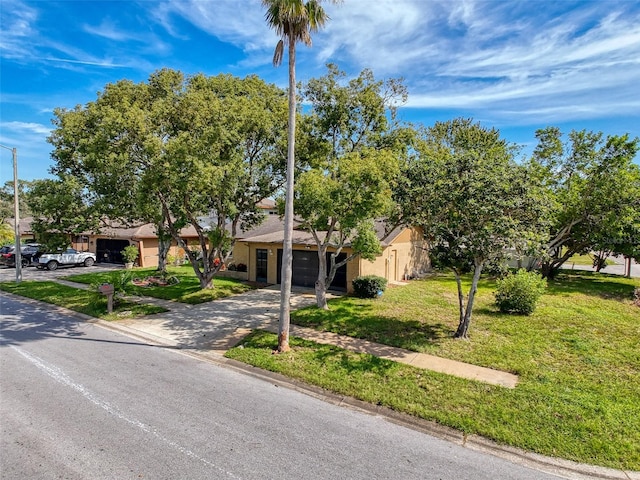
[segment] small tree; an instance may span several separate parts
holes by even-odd
[[[407,146],[398,140],[400,131],[395,116],[397,105],[406,99],[406,90],[398,80],[376,81],[371,71],[365,69],[358,77],[346,82],[345,74],[332,65],[328,65],[328,75],[310,81],[302,91],[312,107],[308,117],[309,131],[306,148],[302,154],[312,167],[300,174],[297,184],[294,208],[301,227],[311,232],[318,248],[319,271],[315,287],[318,308],[328,309],[326,293],[338,269],[357,256],[373,261],[381,250],[379,238],[373,223],[388,213],[392,206],[392,187],[399,172],[400,159],[404,156]],[[352,250],[342,261],[336,261],[346,245]]]
[[[126,263],[133,263],[138,259],[139,255],[139,250],[138,246],[134,245],[127,245],[121,252],[122,255]]]
[[[454,272],[458,290],[459,324],[454,337],[467,338],[477,286],[484,266],[503,257],[508,249],[515,248],[526,250],[542,240],[543,223],[541,213],[545,212],[545,202],[539,188],[530,183],[530,175],[525,169],[514,162],[514,146],[501,139],[498,130],[485,128],[469,119],[457,119],[439,123],[425,131],[417,147],[418,155],[409,165],[406,172],[407,180],[402,197],[411,199],[406,205],[406,218],[423,227],[427,239],[431,244],[434,265],[449,268]],[[462,275],[468,272],[473,272],[470,290],[466,298],[463,292]]]

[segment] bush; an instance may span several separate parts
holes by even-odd
[[[356,296],[363,298],[375,298],[381,295],[387,287],[387,281],[385,278],[373,275],[369,275],[367,276],[360,276],[355,278],[352,283]]]
[[[537,302],[546,289],[546,282],[537,272],[530,272],[522,269],[517,272],[497,281],[497,291],[495,292],[496,304],[501,312],[506,313],[517,313],[526,315],[530,315],[535,310]]]
[[[240,264],[237,264],[236,269],[238,272],[246,272],[247,270],[247,265],[242,263],[238,263]]]
[[[127,263],[134,263],[137,259],[139,255],[139,251],[138,246],[134,245],[131,245],[127,246],[120,252]]]

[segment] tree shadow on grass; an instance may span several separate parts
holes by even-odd
[[[623,279],[619,276],[587,271],[573,271],[569,273],[562,270],[555,279],[548,281],[548,293],[561,295],[580,294],[595,296],[605,299],[622,301],[629,300],[633,298],[634,285],[629,280]]]
[[[402,348],[414,351],[423,351],[425,346],[436,345],[447,339],[451,339],[455,331],[451,327],[439,322],[435,323],[429,323],[416,320],[406,320],[389,316],[373,315],[371,306],[366,305],[360,306],[356,315],[349,306],[344,306],[339,303],[331,304],[331,311],[311,308],[306,309],[302,315],[295,315],[292,320],[293,324],[324,331],[394,347]]]

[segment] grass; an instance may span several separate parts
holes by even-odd
[[[574,255],[568,259],[565,265],[568,266],[572,264],[579,265],[593,266],[593,256],[586,254],[582,255]],[[614,265],[615,263],[612,259],[605,260],[605,265]]]
[[[107,297],[97,292],[80,289],[49,281],[42,282],[34,281],[24,281],[18,284],[6,282],[0,283],[0,289],[11,293],[67,308],[90,316],[111,321],[119,319],[125,316],[129,318],[167,311],[164,308],[152,305],[138,304],[121,300],[114,301],[114,305],[112,314],[107,314]]]
[[[558,279],[550,283],[534,314],[527,317],[499,313],[493,302],[494,281],[481,280],[471,325],[469,341],[451,339],[457,325],[457,298],[454,278],[447,275],[438,275],[400,287],[389,288],[380,299],[368,300],[346,297],[330,301],[330,312],[307,308],[291,314],[293,323],[516,373],[521,378],[518,386],[512,390],[457,378],[298,339],[291,339],[292,353],[271,355],[278,338],[269,333],[256,332],[243,343],[243,347],[229,350],[229,357],[337,392],[456,428],[469,434],[478,434],[502,443],[553,456],[620,469],[640,470],[640,310],[632,304],[632,292],[638,281],[589,272],[563,272]]]
[[[175,285],[144,287],[137,287],[130,284],[127,291],[133,294],[192,304],[198,304],[241,293],[253,289],[253,287],[236,279],[220,277],[214,278],[214,289],[202,290],[198,279],[195,275],[191,266],[187,265],[178,267],[168,267],[168,274],[177,278],[180,282]],[[144,278],[157,275],[157,270],[153,268],[136,268],[130,271],[124,270],[119,270],[95,273],[86,273],[65,277],[66,280],[87,284],[106,283],[118,283],[123,275],[130,275],[134,278]]]

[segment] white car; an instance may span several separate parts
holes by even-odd
[[[38,260],[37,268],[40,269],[56,270],[61,265],[70,265],[90,267],[96,262],[96,255],[91,252],[79,252],[76,250],[70,248],[61,253],[52,254],[46,253],[41,255]]]

